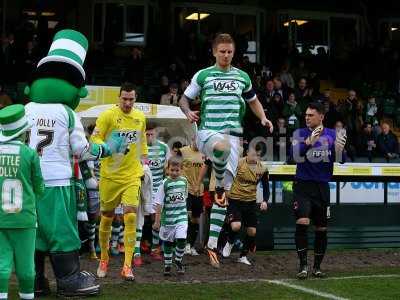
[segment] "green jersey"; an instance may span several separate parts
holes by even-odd
[[[44,184],[40,167],[39,159],[37,153],[21,142],[19,141],[12,141],[0,144],[0,198],[1,202],[0,211],[0,228],[35,228],[37,223],[36,212],[36,198],[42,194],[44,190]]]
[[[148,153],[149,167],[151,171],[152,175],[153,193],[156,193],[161,183],[164,178],[164,168],[167,161],[169,159],[170,153],[168,145],[158,140],[156,140],[153,145],[148,145]]]
[[[193,77],[190,84],[184,92],[185,96],[189,99],[194,99],[199,96],[201,101],[201,122],[198,130],[211,130],[221,133],[225,133],[237,136],[241,136],[243,131],[242,126],[242,122],[245,111],[245,101],[250,102],[256,99],[256,96],[252,86],[250,78],[247,73],[237,68],[233,67],[226,71],[220,69],[214,65],[214,66],[198,71]]]
[[[169,177],[166,178],[159,187],[158,191],[155,198],[155,203],[162,205],[161,220],[161,226],[168,226],[182,224],[187,224],[188,220],[187,215],[186,201],[188,194],[188,183],[185,177],[181,176],[179,178],[173,179]]]

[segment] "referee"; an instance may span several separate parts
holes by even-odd
[[[323,128],[322,124],[324,117],[324,107],[318,103],[311,103],[307,106],[305,117],[307,127],[298,129],[293,133],[292,152],[293,158],[297,165],[295,179],[293,186],[293,207],[296,219],[296,227],[295,240],[297,253],[299,258],[300,266],[297,278],[305,280],[308,276],[307,253],[308,244],[307,231],[311,219],[315,228],[314,253],[314,263],[312,273],[314,277],[324,277],[325,275],[321,270],[320,266],[327,248],[327,223],[329,216],[330,195],[329,182],[333,173],[333,164],[335,160],[343,163],[345,159],[343,151],[346,140],[346,134],[344,130],[336,133],[334,129]]]

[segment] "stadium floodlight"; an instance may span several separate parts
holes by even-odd
[[[400,28],[397,27],[391,27],[391,31],[396,31]]]
[[[184,19],[188,20],[201,20],[208,17],[211,14],[205,13],[193,13],[191,14]]]

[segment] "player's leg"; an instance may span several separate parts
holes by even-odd
[[[185,272],[184,266],[183,266],[182,262],[184,254],[186,242],[188,225],[187,223],[183,224],[179,224],[175,226],[175,264],[177,269],[177,273],[180,274],[184,274]]]
[[[247,257],[248,253],[250,252],[254,253],[256,249],[256,229],[258,221],[257,220],[257,205],[255,201],[248,202],[242,203],[242,216],[243,226],[247,228],[246,231],[246,235],[243,242],[243,246],[238,262],[243,263],[247,265],[251,265],[251,264]]]
[[[229,257],[231,253],[235,241],[241,228],[242,224],[242,217],[241,208],[240,210],[241,203],[238,201],[234,201],[236,200],[229,199],[229,203],[227,211],[228,220],[229,224],[229,228],[227,237],[227,241],[222,251],[223,257]]]
[[[28,229],[16,229],[11,233],[10,231],[10,238],[12,241],[14,248],[15,268],[16,276],[18,280],[19,286],[19,295],[21,299],[34,299],[34,291],[35,273],[34,260],[35,250],[36,228],[30,228]]]
[[[125,252],[124,241],[124,237],[125,229],[124,222],[121,222],[120,227],[118,238],[118,249],[119,253],[123,253]]]
[[[121,198],[121,202],[124,207],[124,220],[125,228],[124,237],[125,253],[124,264],[121,272],[121,276],[126,280],[131,281],[135,279],[132,270],[132,261],[136,238],[137,209],[139,204],[141,181],[138,177],[133,184],[126,189],[123,193]]]
[[[45,275],[45,260],[47,253],[42,251],[36,250],[35,253],[35,275],[36,273],[35,282],[35,297],[45,296],[46,295],[50,294],[50,287],[49,282]]]
[[[152,243],[150,255],[151,258],[156,261],[162,261],[162,258],[160,244],[160,235],[159,230],[155,230],[153,227],[151,229]],[[152,214],[151,217],[152,225],[155,223],[155,214]]]
[[[101,213],[99,229],[99,238],[100,256],[100,260],[99,265],[97,269],[97,275],[100,279],[107,275],[109,259],[109,248],[110,240],[112,229],[112,223],[114,219],[115,213],[115,208],[120,204],[121,194],[121,186],[111,181],[104,178],[100,178],[99,184],[100,206]]]
[[[170,241],[163,241],[163,246],[164,264],[164,276],[170,276],[171,274],[172,259],[173,253],[173,249],[174,243]]]
[[[313,203],[312,211],[315,228],[314,253],[314,261],[312,274],[316,277],[322,278],[327,275],[321,271],[321,264],[325,255],[327,247],[328,240],[327,239],[327,232],[328,218],[330,218],[330,214],[329,205],[330,199],[329,188],[328,184],[320,184],[321,199]]]
[[[97,259],[95,244],[96,238],[96,225],[99,219],[100,208],[100,204],[99,193],[97,187],[97,183],[95,189],[92,185],[90,190],[89,187],[87,192],[88,198],[88,212],[87,210],[89,220],[87,224],[88,231],[89,235],[88,237],[89,243],[89,257],[92,259]]]
[[[9,279],[12,271],[13,263],[13,250],[11,242],[9,239],[8,229],[0,229],[0,243],[1,247],[0,264],[0,300],[4,300],[8,299],[8,295]]]
[[[135,243],[134,254],[133,263],[135,267],[139,267],[142,266],[143,262],[141,256],[141,250],[142,230],[144,223],[144,214],[142,209],[142,205],[139,205],[137,215],[136,234]]]
[[[199,197],[189,194],[187,202],[188,212],[189,221],[188,226],[187,246],[185,250],[185,254],[189,254],[194,256],[198,255],[197,251],[194,246],[195,242],[196,242],[199,230],[200,216],[203,210],[203,205],[201,197]]]
[[[111,229],[111,234],[110,253],[114,256],[119,255],[118,244],[119,236],[121,228],[122,221],[123,215],[123,210],[122,205],[119,205],[114,211],[114,218],[112,222]]]
[[[311,209],[309,195],[307,195],[307,192],[313,193],[310,188],[308,184],[300,182],[296,182],[293,186],[293,206],[294,212],[296,219],[296,227],[295,238],[296,250],[298,255],[299,263],[299,271],[296,276],[300,279],[304,279],[308,277],[307,251],[308,249],[308,235],[307,233],[310,222],[310,213]]]

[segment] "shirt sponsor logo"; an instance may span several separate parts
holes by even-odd
[[[168,201],[173,202],[183,202],[185,200],[184,196],[182,192],[178,192],[168,196]]]
[[[215,80],[213,83],[214,90],[217,92],[233,92],[238,90],[239,89],[239,85],[236,81],[230,80],[232,81],[220,80]]]

